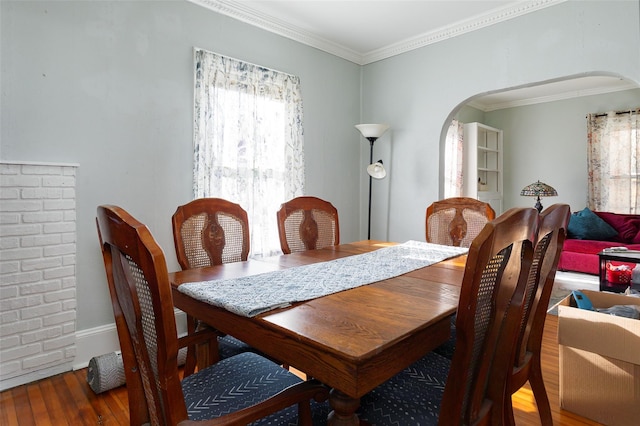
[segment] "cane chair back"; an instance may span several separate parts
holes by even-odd
[[[456,321],[457,331],[456,349],[452,360],[432,352],[361,399],[361,419],[373,425],[393,424],[460,425],[503,425],[508,374],[513,366],[518,330],[518,320],[521,315],[525,287],[533,256],[533,245],[537,231],[538,215],[536,209],[512,209],[486,225],[470,246],[461,289]]]
[[[219,198],[200,198],[178,207],[172,218],[174,242],[178,261],[182,269],[196,268],[247,260],[250,247],[249,225],[246,211],[238,204]]]
[[[527,283],[523,313],[520,323],[519,339],[516,348],[515,364],[511,373],[509,389],[511,394],[516,392],[529,380],[535,398],[542,424],[551,426],[552,422],[551,410],[542,375],[541,364],[541,350],[543,331],[559,259],[566,236],[570,213],[570,207],[565,204],[554,204],[542,212],[540,216],[540,222],[533,262]],[[508,424],[514,424],[512,405],[508,403],[506,417]]]
[[[470,246],[472,241],[480,232],[487,223],[495,218],[495,212],[489,204],[472,198],[464,197],[453,197],[432,203],[426,210],[426,241],[438,244],[466,247]]]
[[[215,418],[219,421],[205,424],[246,424],[297,403],[303,421],[310,422],[310,397],[326,398],[324,388],[315,383],[304,382],[279,366],[254,353],[244,353],[227,359],[197,372],[181,381],[177,365],[178,342],[170,282],[163,252],[147,228],[122,209],[115,206],[99,206],[97,213],[97,225],[126,373],[131,424],[176,425],[181,421]],[[244,386],[251,390],[251,398],[234,391]],[[269,375],[268,382],[259,380],[265,374]],[[252,405],[256,401],[264,401],[262,404]],[[226,394],[226,398],[218,398],[222,394]],[[216,404],[207,403],[214,400]]]
[[[282,251],[286,254],[303,251],[323,248],[329,246],[338,245],[340,242],[338,213],[336,208],[329,202],[316,197],[306,196],[300,196],[282,204],[277,214],[279,237]]]

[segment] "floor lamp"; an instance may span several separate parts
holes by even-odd
[[[389,125],[385,124],[360,124],[355,126],[360,132],[370,143],[370,158],[369,165],[367,168],[367,172],[369,175],[369,189],[368,212],[368,230],[367,239],[371,240],[371,214],[372,178],[381,179],[386,176],[386,172],[383,166],[382,159],[375,163],[373,163],[373,150],[374,142],[380,137],[389,129]]]

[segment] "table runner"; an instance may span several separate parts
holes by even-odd
[[[227,310],[242,316],[252,317],[272,309],[288,306],[295,302],[305,301],[379,281],[395,277],[468,252],[468,248],[455,247],[415,241],[409,241],[402,244],[383,248],[370,252],[329,261],[294,267],[245,277],[188,283],[178,286],[179,291],[193,298]]]

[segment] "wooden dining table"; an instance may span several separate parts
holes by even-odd
[[[295,368],[331,387],[329,400],[332,410],[328,418],[328,425],[355,425],[359,423],[356,413],[361,397],[411,364],[448,339],[450,334],[450,317],[456,312],[466,257],[462,255],[392,278],[273,310],[251,317],[242,316],[193,298],[177,290],[183,283],[243,277],[311,263],[323,262],[364,253],[395,244],[379,241],[367,240],[320,249],[210,267],[186,270],[170,274],[175,307],[252,346],[270,357]]]

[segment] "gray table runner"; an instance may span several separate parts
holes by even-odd
[[[184,283],[178,287],[179,291],[196,299],[225,309],[242,316],[251,317],[276,308],[289,306],[293,303],[312,299],[398,276],[468,252],[467,248],[454,247],[415,241],[409,241],[403,244],[382,248],[365,254],[350,256],[334,260],[295,267],[240,278]]]

